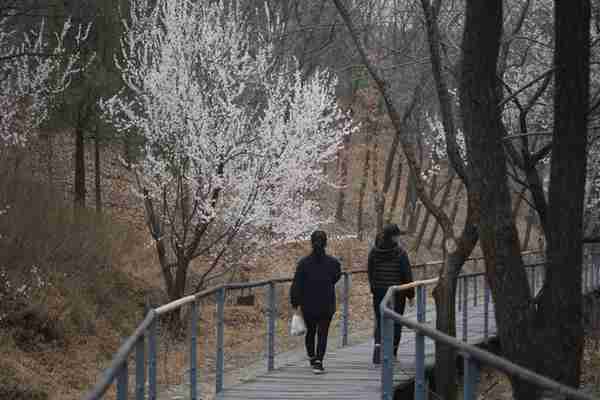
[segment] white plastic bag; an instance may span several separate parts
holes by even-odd
[[[298,312],[295,312],[292,317],[290,329],[290,334],[293,336],[299,336],[304,335],[306,331],[306,327],[305,322],[302,315]]]

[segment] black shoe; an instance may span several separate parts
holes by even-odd
[[[314,374],[323,374],[325,371],[323,366],[322,361],[317,359],[317,360],[314,361],[312,366],[312,370]]]
[[[373,353],[373,364],[380,364],[381,362],[381,347],[379,344],[375,344],[374,350]]]
[[[309,357],[309,362],[311,367],[314,367],[314,364],[317,359],[317,358],[313,356],[314,357]]]

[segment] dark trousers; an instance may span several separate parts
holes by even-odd
[[[307,354],[310,358],[315,358],[322,361],[326,352],[329,327],[333,316],[312,317],[308,315],[304,315],[304,317],[307,329],[305,337],[305,343]],[[317,338],[316,355],[315,352],[315,335]]]
[[[374,336],[375,344],[381,344],[381,324],[380,305],[387,291],[386,289],[375,289],[373,295],[373,307],[375,318],[375,323]],[[393,310],[399,314],[403,314],[405,306],[405,298],[402,294],[397,294],[395,300]],[[393,340],[394,350],[395,355],[401,338],[401,330],[402,326],[398,323],[394,323],[394,336]]]

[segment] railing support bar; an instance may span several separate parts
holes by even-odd
[[[198,333],[198,305],[197,301],[191,302],[190,319],[190,391],[190,396],[191,400],[198,400],[198,387],[197,380],[198,376],[197,365],[197,347],[198,343],[197,339]]]
[[[464,364],[464,383],[463,400],[476,400],[477,396],[477,386],[479,371],[479,365],[478,361],[467,354],[463,354]]]
[[[380,306],[381,318],[381,325],[382,323],[381,332],[382,332],[383,360],[381,371],[382,397],[383,400],[393,400],[394,395],[393,390],[393,347],[394,325],[394,319],[385,316],[384,310],[385,304],[382,302]]]
[[[277,315],[276,304],[276,291],[275,284],[271,282],[268,289],[268,312],[267,331],[268,329],[267,338],[267,370],[271,372],[274,368],[275,348],[275,323]]]
[[[221,287],[216,293],[217,311],[217,338],[216,361],[216,368],[215,389],[216,393],[220,393],[223,389],[224,384],[223,379],[224,381],[224,317],[225,295],[225,288]]]
[[[490,289],[487,283],[487,280],[484,275],[484,340],[487,342],[489,335],[489,314],[490,294]]]
[[[128,364],[126,359],[122,365],[119,371],[117,379],[117,400],[127,400],[128,396]]]
[[[461,301],[462,297],[463,285],[462,280],[459,275],[457,279],[457,287],[458,297],[457,295],[458,300],[457,303],[458,307],[458,311],[460,312],[462,308],[462,303]]]
[[[348,337],[349,315],[349,305],[350,283],[350,276],[348,273],[344,273],[343,278],[343,297],[342,320],[342,347],[348,346]]]
[[[158,328],[159,320],[157,316],[152,322],[149,328],[149,341],[148,346],[149,356],[148,375],[149,385],[148,389],[149,393],[149,400],[157,400],[157,366]]]
[[[425,400],[426,393],[425,380],[425,336],[419,332],[416,332],[415,353],[415,400]],[[425,311],[426,305],[425,286],[419,286],[417,289],[417,319],[419,323],[425,323]]]
[[[473,279],[473,306],[476,307],[477,307],[478,301],[478,284],[477,282],[479,277],[478,276],[474,276]]]
[[[146,381],[145,370],[145,349],[144,336],[141,336],[136,343],[135,349],[136,369],[136,400],[145,400],[145,385]]]
[[[463,327],[462,325],[463,337],[463,341],[467,342],[468,336],[468,284],[467,277],[462,277],[463,285],[462,317]]]

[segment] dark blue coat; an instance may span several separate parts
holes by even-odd
[[[301,307],[303,314],[310,318],[330,318],[335,313],[336,307],[335,285],[341,276],[341,269],[340,262],[335,258],[326,254],[322,255],[312,254],[301,259],[298,263],[290,291],[290,300],[293,307]]]

